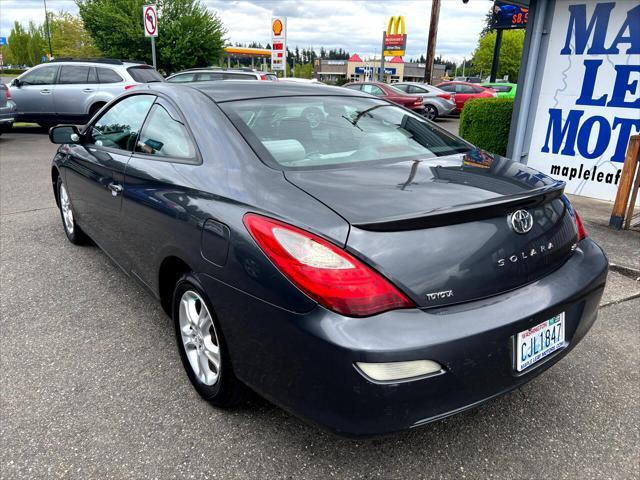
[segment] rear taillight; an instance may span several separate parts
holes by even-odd
[[[127,90],[128,90],[137,86],[137,84],[131,84],[129,85],[125,85],[124,89]]]
[[[449,100],[451,99],[451,95],[447,93],[439,93],[441,94],[437,94],[437,96],[444,99]]]
[[[420,99],[418,99],[413,102],[414,107],[415,106],[421,106],[422,104],[422,100]]]
[[[273,219],[250,213],[245,215],[243,221],[252,236],[262,250],[280,271],[295,285],[310,297],[325,307],[343,315],[358,317],[373,315],[394,309],[415,307],[413,303],[378,273],[340,248],[321,238],[304,230]]]
[[[581,219],[581,218],[578,213],[574,207],[575,220],[577,229],[578,237],[578,241],[582,240],[588,236],[588,234]]]
[[[6,99],[8,100],[12,100],[12,98],[8,87],[5,92]]]
[[[261,74],[260,77],[261,80],[267,80],[267,76],[265,74]]]

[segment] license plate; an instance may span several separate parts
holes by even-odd
[[[518,372],[522,371],[532,365],[559,349],[565,347],[565,314],[562,312],[554,317],[525,331],[518,333],[517,338],[516,367]]]

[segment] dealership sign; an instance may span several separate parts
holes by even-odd
[[[405,30],[405,21],[403,16],[392,16],[389,21],[387,30],[384,36],[384,56],[401,56],[405,55],[407,36]]]
[[[619,0],[614,2],[557,1],[556,3],[530,145],[527,164],[567,183],[567,192],[610,200],[614,200],[630,135],[640,132],[640,4],[635,0]]]
[[[286,71],[286,17],[276,17],[272,19],[271,26],[272,48],[272,70],[277,71],[277,70]]]

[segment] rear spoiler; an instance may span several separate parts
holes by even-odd
[[[456,224],[498,217],[507,215],[518,209],[525,209],[534,208],[561,196],[564,192],[565,182],[558,181],[552,184],[523,193],[498,197],[479,202],[451,206],[432,210],[410,217],[388,217],[373,222],[354,224],[353,227],[369,231],[386,232],[415,230]]]

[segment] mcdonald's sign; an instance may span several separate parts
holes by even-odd
[[[384,37],[384,56],[402,56],[405,54],[407,37],[405,29],[405,21],[403,16],[392,16],[389,20],[388,27]]]

